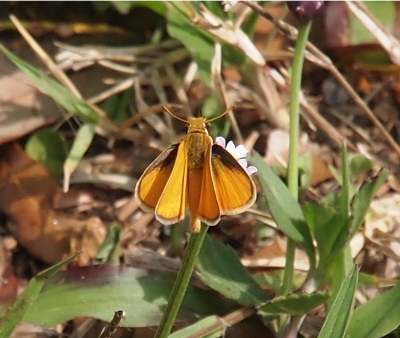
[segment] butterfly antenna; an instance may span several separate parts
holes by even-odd
[[[234,109],[234,105],[232,105],[226,109],[226,111],[218,116],[206,121],[207,123],[210,122],[211,122],[218,119],[222,117]]]
[[[170,111],[166,106],[162,106],[162,109],[172,116],[173,117],[178,120],[188,124],[189,123],[188,121],[184,119],[179,117]]]

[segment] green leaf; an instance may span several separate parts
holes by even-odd
[[[349,273],[353,270],[355,266],[354,261],[351,255],[351,249],[350,245],[346,245],[337,255],[332,258],[332,263],[329,267],[321,265],[321,269],[323,274],[330,277],[330,283],[332,296],[328,303],[328,309],[332,306],[334,299],[336,299],[337,295],[340,291],[343,281]]]
[[[389,174],[388,170],[384,169],[378,175],[375,179],[370,182],[363,184],[359,191],[354,195],[351,208],[353,213],[353,219],[351,223],[351,237],[359,230],[362,225],[371,203],[375,195],[378,190],[387,179]]]
[[[267,294],[255,281],[247,270],[242,264],[236,252],[230,247],[225,245],[218,241],[206,235],[198,260],[197,267],[199,271],[199,277],[204,283],[227,298],[234,300],[245,306],[250,306],[259,305],[266,302],[269,298]]]
[[[314,157],[312,153],[306,153],[299,157],[298,161],[299,173],[300,184],[300,188],[304,189],[305,188],[309,188],[311,185],[312,176],[313,172],[313,167]]]
[[[119,264],[120,260],[119,259],[119,253],[121,242],[121,237],[122,227],[115,221],[111,226],[103,243],[100,247],[94,259],[93,260],[95,264],[109,263],[114,264]]]
[[[223,336],[226,329],[226,325],[222,322],[220,317],[215,316],[209,316],[198,321],[194,324],[177,331],[169,335],[168,338],[185,338],[190,337],[194,335],[198,336],[200,332],[202,333],[201,337],[206,338],[217,338]],[[212,333],[209,333],[209,328],[215,328]],[[204,336],[204,330],[207,330],[207,334]]]
[[[141,5],[150,9],[156,13],[164,17],[166,16],[167,12],[167,7],[164,1],[137,1],[141,3]],[[137,2],[136,1],[132,1],[135,2]]]
[[[211,63],[214,53],[213,40],[208,36],[207,36],[194,25],[190,18],[190,14],[188,8],[177,1],[176,3],[172,3],[167,13],[167,27],[169,35],[177,39],[188,49],[199,68],[199,72],[205,82],[209,87],[211,84]]]
[[[58,178],[62,177],[64,162],[67,156],[67,149],[65,140],[59,132],[51,128],[45,128],[36,132],[30,136],[25,146],[26,152],[35,160],[42,165],[53,175]]]
[[[80,316],[92,317],[108,321],[113,315],[116,310],[123,310],[126,318],[121,322],[121,326],[134,327],[155,326],[159,324],[162,315],[167,303],[175,278],[172,274],[153,272],[131,268],[123,268],[113,265],[106,264],[81,267],[75,267],[59,273],[47,281],[42,291],[35,302],[26,313],[22,321],[47,326],[52,326]],[[229,311],[233,311],[234,307],[224,302],[212,292],[189,286],[184,302],[178,316],[180,320],[193,320],[201,316],[208,316],[213,314],[222,315]]]
[[[388,287],[392,287],[398,284],[398,280],[394,279],[389,279],[382,277],[378,277],[378,276],[360,272],[360,274],[358,284],[360,287],[367,288],[376,288],[381,287],[379,288]]]
[[[92,141],[95,134],[95,125],[87,123],[81,126],[76,135],[74,142],[70,151],[64,164],[64,171],[66,175],[71,174],[76,168],[85,153],[89,147]]]
[[[313,234],[317,244],[319,255],[319,266],[323,268],[327,266],[335,256],[336,253],[345,246],[349,239],[348,234],[348,230],[349,218],[344,216],[337,210],[329,206],[319,204],[315,202],[311,202],[306,204],[303,209],[306,220]]]
[[[84,120],[82,121],[97,123],[99,119],[97,114],[90,105],[87,104],[84,100],[77,97],[67,89],[56,81],[52,79],[34,67],[24,61],[8,50],[2,45],[0,43],[0,49],[17,67],[31,78],[41,90],[52,98],[69,112]]]
[[[317,338],[343,338],[352,310],[354,301],[354,296],[357,285],[358,277],[358,271],[357,267],[354,267],[343,281],[335,300],[329,312],[322,328]],[[357,337],[367,337],[361,334],[360,333]]]
[[[400,325],[400,284],[397,284],[394,288],[370,300],[355,310],[352,317],[345,338],[356,338],[360,337],[371,338],[377,338],[385,336],[395,329]]]
[[[26,313],[33,310],[34,306],[33,305],[44,285],[46,280],[74,260],[79,253],[71,256],[65,260],[47,269],[40,273],[30,281],[28,285],[21,295],[20,295],[15,303],[0,320],[0,337],[10,337],[12,332],[22,319]],[[45,310],[38,315],[45,316]]]
[[[96,11],[97,11],[102,14],[111,7],[111,3],[107,1],[92,1],[92,4]]]
[[[199,73],[207,85],[211,88],[211,65],[214,55],[214,44],[218,39],[212,34],[195,23],[193,19],[194,13],[197,13],[198,2],[177,2],[171,2],[167,14],[167,27],[169,35],[180,41],[189,51],[193,59],[198,64]],[[239,65],[243,64],[246,59],[245,54],[236,47],[226,42],[222,41],[222,59],[225,64]]]
[[[297,244],[303,247],[307,254],[310,261],[311,270],[315,265],[315,251],[310,231],[305,221],[301,208],[287,187],[275,173],[266,165],[261,157],[257,154],[248,156],[250,162],[258,168],[258,172],[257,174],[270,209],[271,213],[279,228]]]
[[[224,12],[221,2],[217,1],[212,1],[212,0],[210,1],[203,1],[203,3],[207,9],[215,15],[219,17],[219,18],[226,19],[229,14],[230,13]]]
[[[112,6],[116,9],[122,14],[127,14],[133,6],[135,6],[134,1],[111,1]]]
[[[302,315],[307,313],[318,306],[326,302],[329,298],[329,293],[325,291],[320,291],[309,294],[294,294],[275,298],[266,304],[260,307],[260,311],[265,313],[272,314],[287,313],[293,315]]]
[[[341,149],[342,169],[341,181],[342,191],[340,195],[340,213],[346,218],[349,214],[350,204],[350,200],[352,196],[351,189],[350,177],[349,160],[348,155],[347,148],[345,144],[343,144]]]
[[[394,1],[364,1],[363,3],[379,23],[380,22],[389,32],[391,32],[396,21],[396,7]],[[373,35],[365,26],[354,14],[350,13],[349,22],[349,39],[350,44],[357,45],[361,44],[377,42],[376,39]]]
[[[130,88],[119,95],[113,95],[105,100],[101,105],[101,109],[106,113],[110,120],[118,122],[123,122],[127,120],[131,115],[127,112],[129,111],[128,107],[131,99],[133,95],[133,92]]]
[[[352,154],[350,157],[350,173],[351,181],[353,182],[364,174],[373,169],[373,165],[372,161],[363,155],[359,154]]]

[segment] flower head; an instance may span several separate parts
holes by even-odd
[[[248,164],[246,158],[248,151],[243,145],[238,145],[236,148],[232,141],[229,141],[227,145],[226,144],[226,140],[222,137],[217,137],[215,141],[215,143],[226,149],[238,162],[243,168],[247,173],[249,175],[251,175],[257,172],[257,168],[254,166],[248,166]]]
[[[304,24],[313,19],[317,16],[323,13],[325,8],[324,1],[288,1],[287,4],[288,8],[299,21]]]

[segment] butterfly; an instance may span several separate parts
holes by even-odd
[[[219,222],[222,215],[234,215],[242,212],[254,204],[256,197],[256,190],[254,182],[246,171],[232,155],[223,147],[214,143],[207,130],[206,123],[216,120],[230,111],[234,106],[230,106],[221,116],[208,120],[203,117],[193,117],[187,121],[175,115],[167,108],[163,107],[170,115],[188,124],[188,131],[186,136],[178,143],[171,146],[162,152],[148,167],[137,182],[135,190],[135,197],[140,207],[145,211],[154,213],[158,221],[165,225],[175,224],[184,218],[187,210],[190,212],[192,232],[200,232],[202,222],[212,226]]]

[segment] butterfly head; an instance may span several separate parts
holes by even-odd
[[[199,132],[208,134],[206,127],[206,119],[203,117],[192,117],[194,118],[190,118],[188,122],[188,133],[194,133]]]

